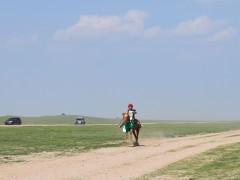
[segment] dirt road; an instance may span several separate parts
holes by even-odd
[[[129,179],[133,179],[155,170],[166,166],[172,163],[185,158],[193,156],[200,153],[217,147],[223,145],[240,142],[240,130],[234,130],[236,131],[231,131],[201,135],[170,139],[145,139],[139,142],[141,145],[137,147],[130,146],[113,148],[106,148],[79,154],[75,156],[61,157],[55,157],[54,155],[48,154],[37,156],[31,156],[25,157],[26,162],[22,162],[13,164],[1,165],[0,168],[0,180],[15,179],[13,180],[22,179],[45,179],[64,179],[68,180],[83,179]]]

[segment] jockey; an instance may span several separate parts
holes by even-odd
[[[133,108],[133,104],[130,104],[129,103],[127,112],[129,117],[130,122],[126,124],[128,125],[126,126],[130,126],[126,129],[129,129],[129,127],[134,127],[135,125],[135,114],[138,112],[134,109]],[[125,121],[122,121],[119,126],[121,128],[124,126],[122,125],[127,125],[123,122]]]
[[[133,104],[129,104],[128,107],[128,112],[130,119],[130,121],[134,122],[135,120],[135,114],[137,114],[137,112],[134,108],[133,110]]]
[[[125,121],[121,121],[119,125],[120,128],[124,127],[122,126],[125,125],[125,128],[129,130],[129,128],[133,128],[136,124],[137,123],[142,127],[141,123],[137,120],[135,118],[135,114],[137,114],[137,112],[134,108],[133,110],[133,104],[129,104],[128,107],[127,114],[128,112],[129,119],[130,121],[126,123],[123,122]],[[124,116],[124,113],[123,114]]]
[[[132,126],[136,126],[134,124],[138,123],[142,128],[142,125],[139,120],[136,120],[135,118],[135,114],[137,114],[137,112],[134,108],[133,110],[133,104],[130,103],[128,106],[128,113],[130,118],[130,122],[134,125]]]

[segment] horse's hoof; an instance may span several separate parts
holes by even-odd
[[[139,146],[139,143],[138,142],[134,142],[133,145],[135,146]]]
[[[134,146],[138,146],[140,145],[136,142],[134,142],[133,144]]]

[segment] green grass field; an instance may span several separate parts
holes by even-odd
[[[156,171],[146,175],[138,179],[197,179],[239,179],[240,175],[240,143],[223,146],[217,148],[195,156],[191,158],[188,158],[172,164],[166,167],[167,168],[160,169]]]
[[[108,126],[9,126],[7,127],[0,127],[0,156],[13,155],[20,155],[34,153],[43,152],[60,151],[64,152],[69,151],[83,151],[88,150],[93,148],[106,147],[117,146],[121,144],[120,140],[122,140],[122,135],[119,129]]]
[[[178,137],[190,135],[208,133],[212,133],[230,130],[239,129],[240,129],[240,122],[231,122],[227,123],[223,122],[205,123],[195,123],[191,122],[187,123],[186,122],[182,123],[178,122],[179,123],[170,123],[162,122],[164,123],[159,122],[158,124],[149,125],[149,124],[144,125],[143,129],[142,130],[142,136],[145,137]]]
[[[0,127],[0,156],[29,154],[39,152],[66,151],[85,151],[93,148],[97,148],[115,146],[122,146],[124,134],[118,127],[116,123],[111,125],[105,125],[91,126],[81,125],[77,126],[73,125],[63,126],[20,126],[4,126]],[[176,137],[197,134],[217,132],[236,129],[240,129],[240,122],[232,123],[163,123],[159,122],[158,124],[145,124],[141,130],[140,135],[140,142],[141,138]]]

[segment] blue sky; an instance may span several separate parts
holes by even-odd
[[[133,103],[138,112],[138,117],[142,119],[183,120],[240,120],[240,85],[239,81],[240,73],[239,69],[240,65],[240,15],[239,11],[240,1],[236,0],[177,0],[167,1],[153,0],[149,1],[139,0],[119,0],[115,1],[105,0],[100,1],[64,0],[40,1],[36,2],[28,0],[0,1],[0,88],[0,115],[52,115],[64,113],[105,117],[120,117],[122,112],[126,110],[128,103]]]

